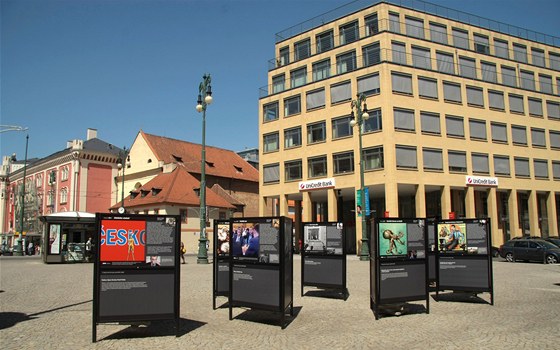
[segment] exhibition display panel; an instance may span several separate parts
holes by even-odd
[[[229,270],[230,248],[231,248],[230,241],[230,220],[214,220],[214,236],[213,265],[213,309],[216,309],[216,298],[219,296],[229,296]]]
[[[370,307],[373,311],[376,319],[379,319],[381,309],[395,304],[423,300],[426,304],[426,312],[429,313],[428,272],[428,245],[426,219],[417,219],[385,218],[383,219],[376,219],[372,236],[370,248]]]
[[[229,277],[230,286],[229,297],[229,319],[233,319],[233,307],[242,307],[279,312],[281,316],[280,324],[284,329],[286,312],[293,316],[293,280],[292,219],[285,217],[260,217],[256,218],[234,218],[230,220],[229,242],[231,243]]]
[[[427,230],[428,246],[427,252],[428,260],[428,273],[429,288],[432,292],[436,289],[437,283],[437,253],[438,247],[436,243],[436,218],[427,218],[426,221]]]
[[[301,254],[302,261],[301,266],[301,295],[304,296],[304,286],[311,286],[326,289],[331,289],[340,291],[344,299],[348,298],[346,271],[346,242],[343,232],[343,224],[335,222],[328,222],[324,223],[303,223],[303,234],[304,238],[303,247]]]
[[[442,220],[437,222],[437,271],[437,285],[436,296],[442,291],[446,290],[473,293],[489,292],[491,298],[490,305],[494,304],[491,244],[490,219],[477,219]]]
[[[93,316],[92,341],[96,341],[98,324],[111,322],[128,323],[135,323],[156,320],[174,320],[177,333],[179,329],[179,288],[180,276],[179,272],[180,216],[158,215],[122,215],[97,213],[96,218],[96,230],[97,240],[94,268]]]

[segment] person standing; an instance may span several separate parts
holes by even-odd
[[[86,260],[88,263],[91,259],[92,242],[92,238],[90,237],[89,236],[88,240],[85,245],[86,255]]]
[[[181,254],[182,264],[186,264],[185,257],[186,249],[183,242],[181,242],[180,252]]]

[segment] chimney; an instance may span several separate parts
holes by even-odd
[[[68,140],[70,141],[67,141],[67,145],[66,148],[71,148],[73,144],[72,140]]]
[[[97,129],[89,128],[87,130],[87,140],[90,140],[94,138],[97,138]]]

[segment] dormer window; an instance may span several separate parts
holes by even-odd
[[[153,187],[151,191],[152,192],[152,196],[155,196],[160,193],[162,189],[161,188]]]
[[[242,167],[238,166],[235,166],[234,164],[234,168],[235,168],[237,172],[242,173],[243,171]]]
[[[172,154],[172,155],[175,160],[175,161],[183,163],[181,162],[183,162],[182,157],[175,155]]]
[[[141,196],[141,198],[144,198],[150,191],[142,189],[140,190]]]
[[[200,197],[200,188],[193,188],[194,191],[197,196]]]
[[[209,167],[214,167],[214,163],[209,161],[206,161],[206,165]]]
[[[133,199],[137,197],[138,193],[138,191],[130,191],[130,199]]]

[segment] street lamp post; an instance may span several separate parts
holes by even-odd
[[[26,136],[26,141],[25,158],[23,168],[23,178],[22,185],[21,202],[20,229],[20,233],[15,246],[14,255],[23,256],[23,249],[22,243],[24,228],[24,223],[25,201],[25,187],[26,175],[27,161],[28,145],[29,135]]]
[[[212,103],[211,79],[210,74],[205,74],[202,81],[199,86],[199,91],[196,108],[199,113],[202,112],[202,131],[201,154],[201,169],[200,192],[200,233],[198,254],[197,261],[198,264],[208,264],[208,257],[206,245],[207,240],[206,233],[206,178],[205,174],[206,160],[205,137],[206,111],[207,105]]]
[[[126,146],[123,146],[123,151],[119,152],[119,158],[117,166],[120,169],[118,170],[122,169],[122,176],[121,197],[121,206],[119,209],[119,213],[124,214],[125,210],[124,197],[124,191],[125,171],[126,167],[130,164],[129,150],[126,149]]]
[[[362,238],[362,243],[360,253],[360,260],[364,261],[369,259],[369,252],[367,232],[367,226],[366,215],[367,217],[365,194],[363,156],[362,137],[363,123],[369,119],[369,115],[367,111],[366,98],[365,94],[358,94],[356,100],[351,101],[351,113],[352,119],[350,123],[351,127],[358,126],[359,144],[360,184],[361,217],[362,227],[361,226]],[[353,113],[355,109],[356,114]]]

